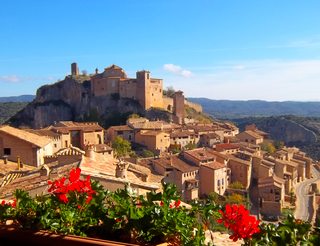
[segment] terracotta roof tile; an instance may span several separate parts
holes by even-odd
[[[28,142],[35,145],[39,147],[44,147],[53,141],[46,137],[40,136],[36,134],[23,130],[6,125],[3,126],[0,126],[0,132],[2,132],[17,138],[24,141]]]
[[[172,167],[182,172],[191,172],[199,169],[199,167],[193,166],[184,161],[178,157],[176,156],[168,156],[170,157],[165,157],[153,160],[153,162],[158,164],[164,167],[169,168],[167,167]]]
[[[222,163],[218,162],[212,162],[208,163],[205,163],[201,165],[204,166],[214,170],[223,168],[227,167]]]

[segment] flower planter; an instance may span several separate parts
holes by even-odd
[[[49,246],[79,246],[101,245],[116,246],[131,245],[133,246],[137,244],[132,244],[110,241],[87,237],[74,236],[66,235],[60,235],[41,230],[39,231],[23,230],[14,226],[0,225],[0,241],[2,246],[13,245],[25,245],[40,246],[44,245]]]

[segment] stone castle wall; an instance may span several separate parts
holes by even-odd
[[[168,97],[164,96],[163,97],[163,107],[164,109],[170,111],[168,112],[173,112],[173,98]],[[198,104],[185,100],[185,105],[186,105],[198,112],[202,112],[202,110],[203,110],[201,105],[199,104]]]

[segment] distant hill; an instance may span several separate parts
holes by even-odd
[[[24,108],[29,103],[25,102],[0,102],[0,124],[2,124],[11,117]]]
[[[191,101],[202,105],[204,112],[214,117],[222,119],[228,119],[248,117],[255,116],[269,116],[292,115],[301,116],[316,117],[320,117],[320,102],[299,102],[291,101],[277,102],[273,102],[258,100],[241,101],[225,100],[215,100],[204,98],[187,98]]]
[[[314,117],[283,116],[274,116],[270,117],[254,117],[234,119],[232,120],[242,131],[246,125],[254,123],[258,128],[269,133],[271,139],[276,140],[284,141],[288,146],[295,146],[306,152],[310,156],[316,160],[320,160],[320,118]]]
[[[29,102],[33,101],[33,100],[35,97],[35,95],[23,95],[19,96],[15,96],[5,97],[0,97],[0,102]]]

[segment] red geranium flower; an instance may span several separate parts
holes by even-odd
[[[224,224],[224,226],[232,231],[232,235],[229,237],[234,241],[238,241],[236,240],[243,238],[241,239],[251,238],[253,234],[260,232],[259,226],[259,222],[254,216],[250,216],[248,210],[242,205],[232,205],[232,206],[228,204],[226,207],[225,212],[221,211],[222,210],[219,211],[223,218],[219,219],[218,218],[218,223],[223,224]]]

